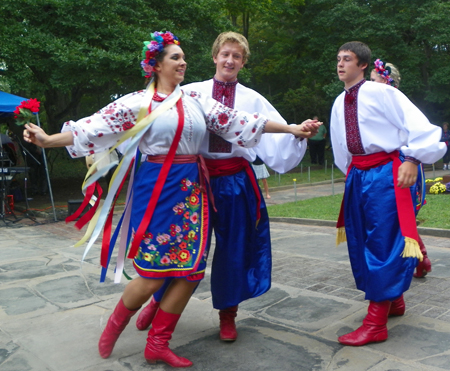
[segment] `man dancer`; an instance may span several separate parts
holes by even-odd
[[[278,172],[283,173],[298,165],[306,150],[306,141],[282,134],[278,135],[265,134],[257,148],[248,149],[229,144],[216,135],[207,134],[200,151],[205,158],[211,178],[211,185],[217,212],[212,217],[212,223],[215,233],[216,243],[211,272],[211,289],[214,308],[219,309],[220,325],[220,338],[224,341],[234,341],[237,337],[235,323],[239,302],[262,295],[270,289],[271,281],[271,248],[269,223],[266,206],[250,163],[254,161],[257,155],[271,168]],[[218,101],[232,108],[261,113],[278,122],[286,122],[270,103],[258,93],[238,83],[237,76],[247,61],[250,54],[248,43],[243,35],[233,32],[225,32],[218,36],[212,47],[212,56],[217,69],[213,79],[187,85],[181,88],[185,91],[192,90],[212,97]],[[148,327],[162,297],[161,291],[152,298],[151,303],[142,311],[137,321],[137,327],[142,330]]]
[[[440,143],[441,129],[431,124],[423,114],[402,92],[388,85],[367,81],[363,77],[370,62],[371,52],[368,46],[360,42],[349,42],[340,47],[337,57],[337,71],[339,78],[345,85],[345,91],[337,97],[332,108],[330,132],[336,165],[347,175],[344,198],[339,223],[338,242],[344,241],[346,236],[351,265],[357,288],[365,292],[365,298],[370,301],[368,312],[361,327],[350,333],[339,337],[338,341],[344,345],[359,346],[369,343],[384,341],[388,338],[387,325],[388,315],[403,315],[405,308],[403,293],[409,288],[418,258],[422,258],[418,244],[418,237],[411,194],[409,187],[415,184],[417,176],[417,166],[420,162],[433,164],[445,154],[444,144]],[[399,157],[401,152],[405,155],[404,159]],[[345,235],[343,227],[345,221]]]

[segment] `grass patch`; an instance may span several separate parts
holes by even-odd
[[[319,197],[276,205],[272,205],[268,206],[268,212],[270,217],[288,217],[301,218],[325,220],[337,220],[342,200],[342,194],[338,195]]]
[[[334,196],[328,196],[320,197],[304,200],[277,205],[272,205],[268,206],[268,212],[270,217],[288,217],[327,220],[337,220],[343,195],[336,195]],[[439,195],[426,195],[427,203],[420,211],[417,217],[420,227],[450,229],[450,194],[441,194]]]
[[[315,165],[311,165],[309,153],[307,152],[299,165],[285,174],[279,174],[269,169],[271,176],[267,179],[269,187],[275,187],[289,185],[293,185],[293,179],[296,179],[296,184],[305,184],[331,180],[332,175],[331,172],[331,166],[334,162],[333,155],[331,150],[326,150],[325,152],[326,166]],[[334,167],[333,174],[333,179],[344,178],[344,175],[338,168]],[[308,168],[310,169],[309,176],[308,175]]]
[[[271,176],[267,179],[269,187],[274,187],[290,185],[294,185],[294,179],[296,180],[296,184],[302,184],[315,183],[325,181],[331,181],[331,169],[329,166],[326,170],[323,168],[319,169],[315,168],[311,168],[308,177],[308,169],[304,167],[302,172],[300,167],[296,167],[288,173],[282,174],[274,174],[271,170]],[[335,179],[344,178],[344,174],[338,169],[334,168],[333,177]]]
[[[427,203],[420,211],[417,217],[421,227],[437,228],[450,229],[450,194],[443,193],[445,194],[433,195],[426,195],[426,199]]]

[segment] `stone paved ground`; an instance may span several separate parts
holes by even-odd
[[[208,277],[204,280],[187,307],[174,334],[171,347],[194,362],[193,370],[212,371],[243,370],[450,370],[450,239],[424,236],[433,264],[433,270],[425,279],[414,279],[411,289],[406,293],[407,311],[405,316],[391,319],[388,324],[390,337],[387,342],[356,348],[342,346],[336,340],[338,336],[358,327],[366,312],[367,304],[354,286],[345,244],[335,248],[335,228],[329,227],[272,223],[273,259],[273,285],[270,291],[258,298],[244,302],[240,307],[238,319],[239,339],[233,344],[224,344],[217,338],[218,315],[211,305]],[[0,371],[86,371],[164,370],[170,368],[161,364],[155,366],[147,365],[143,357],[146,333],[137,331],[133,319],[120,338],[111,357],[105,361],[97,355],[97,341],[112,310],[120,297],[124,284],[113,285],[111,270],[105,284],[99,284],[98,248],[94,249],[80,267],[80,259],[83,249],[71,247],[80,235],[72,226],[59,222],[36,226],[0,227],[0,249],[2,256],[0,264]]]
[[[335,228],[324,225],[291,224],[271,221],[273,253],[273,282],[271,290],[260,297],[242,303],[237,317],[239,336],[235,343],[222,343],[218,338],[218,314],[212,307],[209,286],[209,272],[189,303],[175,331],[171,346],[178,354],[190,358],[194,363],[192,370],[210,371],[303,370],[343,370],[347,371],[425,370],[429,371],[450,370],[450,239],[423,235],[433,266],[433,271],[423,279],[413,279],[410,290],[405,293],[407,308],[405,316],[389,319],[389,341],[360,347],[344,347],[337,342],[337,337],[358,327],[367,312],[367,304],[355,286],[351,273],[345,244],[335,248]],[[98,244],[94,246],[84,263],[79,264],[84,249],[72,247],[82,234],[64,222],[50,223],[38,218],[38,223],[26,218],[15,223],[1,224],[0,232],[0,371],[121,371],[166,370],[171,368],[160,364],[155,366],[147,365],[143,357],[146,333],[137,331],[133,319],[120,338],[111,357],[105,360],[99,357],[97,350],[98,339],[113,308],[121,296],[125,283],[113,285],[111,269],[105,284],[99,284]],[[331,188],[325,185],[298,190],[304,197],[329,193]],[[292,190],[272,194],[271,203],[281,203],[294,199]],[[129,265],[128,272],[134,272]]]

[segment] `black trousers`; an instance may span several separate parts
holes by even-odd
[[[326,141],[325,139],[323,140],[309,140],[308,143],[310,153],[311,161],[312,164],[317,164],[323,165],[324,163],[324,157]]]

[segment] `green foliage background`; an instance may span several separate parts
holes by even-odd
[[[252,54],[249,62],[240,77],[241,81],[265,95],[289,122],[299,122],[316,114],[327,124],[332,101],[343,89],[335,74],[336,49],[344,42],[357,39],[369,44],[373,52],[373,59],[379,58],[397,64],[402,74],[401,89],[420,107],[433,123],[439,124],[450,119],[450,2],[443,0],[372,0],[190,0],[168,0],[164,2],[149,0],[3,0],[0,4],[0,88],[13,94],[40,99],[44,107],[41,117],[49,132],[58,132],[64,120],[75,119],[91,114],[119,96],[143,87],[139,64],[142,43],[153,30],[169,30],[179,36],[188,61],[187,83],[212,77],[214,69],[210,54],[211,45],[218,34],[226,30],[234,30],[244,33],[249,39]]]

